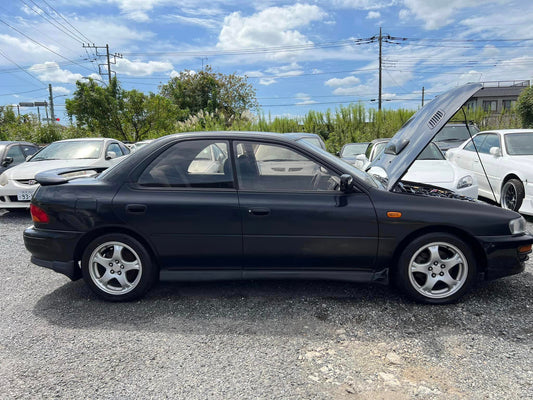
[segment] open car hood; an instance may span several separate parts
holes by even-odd
[[[383,169],[387,176],[387,190],[392,190],[419,155],[441,129],[469,98],[482,88],[482,84],[472,83],[452,89],[429,102],[406,122],[388,143],[383,153],[372,163],[370,167],[378,167]]]

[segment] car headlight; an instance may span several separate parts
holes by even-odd
[[[1,173],[3,174],[0,174],[0,186],[4,186],[7,185],[8,181],[8,178],[6,174],[5,173]]]
[[[457,189],[460,189],[474,185],[473,184],[473,180],[472,176],[468,175],[467,175],[458,180]]]
[[[509,222],[509,227],[511,234],[515,235],[516,234],[521,234],[526,232],[526,221],[523,216],[518,218],[514,219]]]

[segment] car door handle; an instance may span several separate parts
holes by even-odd
[[[270,214],[270,209],[266,208],[253,208],[248,210],[248,213],[252,215],[261,216],[265,216]]]
[[[146,205],[142,204],[129,204],[127,205],[126,206],[126,210],[128,213],[135,214],[144,214],[147,208]]]

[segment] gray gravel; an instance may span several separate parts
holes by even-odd
[[[27,212],[11,212],[0,217],[0,293],[3,300],[0,311],[0,398],[125,399],[402,399],[533,399],[533,262],[528,262],[526,273],[480,285],[459,304],[447,306],[424,306],[413,303],[386,287],[333,282],[290,281],[236,282],[183,284],[162,282],[140,302],[120,304],[106,303],[96,298],[81,281],[73,282],[56,273],[31,265],[21,237],[23,229],[32,224]]]

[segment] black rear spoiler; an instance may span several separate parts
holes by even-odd
[[[64,184],[73,179],[84,177],[88,177],[93,176],[107,169],[107,167],[93,167],[88,166],[84,167],[71,167],[55,169],[41,172],[35,175],[35,179],[40,185],[45,186]],[[87,171],[87,174],[82,172]]]

